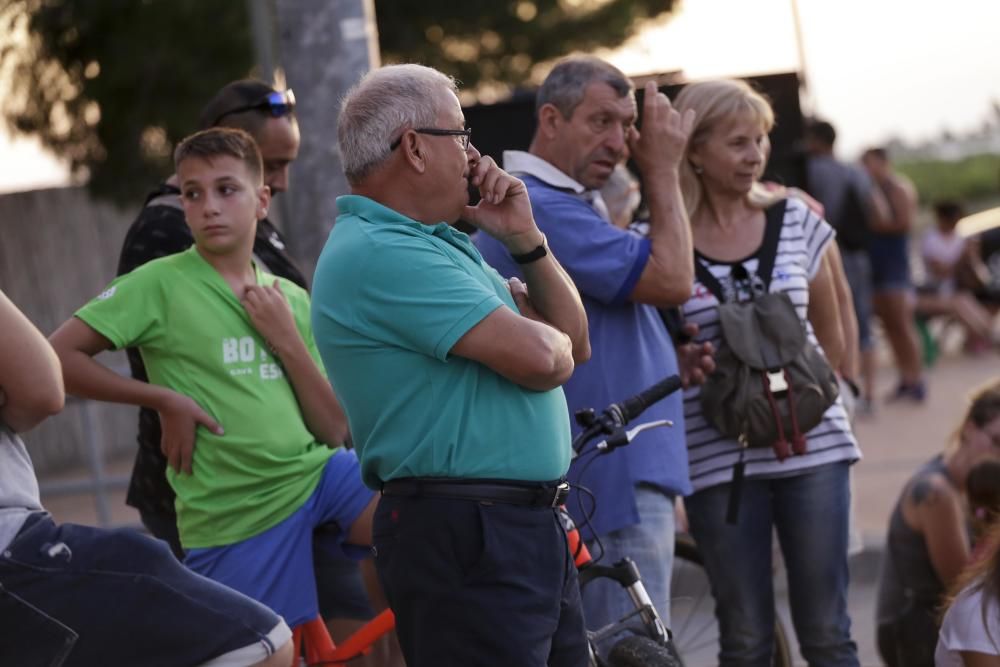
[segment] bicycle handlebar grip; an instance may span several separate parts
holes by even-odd
[[[626,423],[637,417],[648,407],[681,388],[682,384],[680,375],[671,375],[645,390],[621,403],[621,410]]]

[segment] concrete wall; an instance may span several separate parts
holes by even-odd
[[[84,188],[62,188],[0,195],[0,288],[47,336],[79,307],[101,291],[114,275],[124,234],[138,210],[122,210],[108,204],[92,201]],[[91,432],[104,456],[122,455],[135,449],[136,408],[71,402],[61,414],[49,420],[24,436],[39,474],[78,465],[87,458],[82,410],[90,410]],[[100,356],[102,362],[127,374],[127,364],[123,352]]]

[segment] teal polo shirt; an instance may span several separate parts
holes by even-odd
[[[332,384],[346,412],[366,485],[376,489],[386,480],[408,477],[488,478],[533,481],[554,480],[566,474],[570,459],[570,432],[566,400],[561,388],[540,392],[517,385],[477,362],[448,354],[455,342],[502,304],[518,311],[503,278],[484,261],[468,236],[443,223],[427,226],[362,196],[350,195],[337,198],[339,215],[318,262],[313,282],[312,319],[315,339]]]

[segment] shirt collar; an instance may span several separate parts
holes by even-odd
[[[555,188],[572,191],[577,194],[582,194],[586,192],[586,188],[552,164],[541,158],[530,153],[522,151],[504,151],[503,156],[504,167],[506,171],[516,175],[526,175],[531,176]]]
[[[458,248],[481,264],[481,258],[468,235],[456,229],[450,223],[442,222],[431,225],[419,222],[370,198],[360,195],[343,195],[336,198],[336,202],[339,213],[338,219],[343,216],[354,216],[371,223],[397,225],[413,231],[437,237]]]
[[[504,151],[503,156],[504,166],[507,171],[515,175],[525,175],[533,177],[554,188],[572,192],[584,198],[603,219],[610,222],[610,217],[606,204],[598,190],[588,190],[581,184],[544,159],[524,151]]]

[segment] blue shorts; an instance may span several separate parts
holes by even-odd
[[[869,246],[869,255],[871,260],[872,278],[872,284],[875,292],[907,290],[912,289],[908,252],[908,237],[904,235],[874,235]]]
[[[262,602],[283,617],[292,628],[315,618],[319,614],[313,556],[314,531],[322,526],[323,546],[342,551],[356,558],[363,558],[371,553],[368,547],[353,547],[343,543],[347,530],[370,503],[374,493],[362,484],[357,458],[352,451],[341,449],[328,459],[320,480],[312,494],[302,506],[286,519],[266,531],[240,542],[225,546],[190,549],[184,563],[193,570]]]
[[[116,665],[141,665],[148,667],[212,664],[251,664],[261,661],[292,638],[289,628],[278,616],[258,602],[186,569],[162,542],[128,529],[106,530],[70,524],[56,525],[46,512],[30,515],[15,538],[0,556],[0,660],[5,665],[62,665],[76,667]]]

